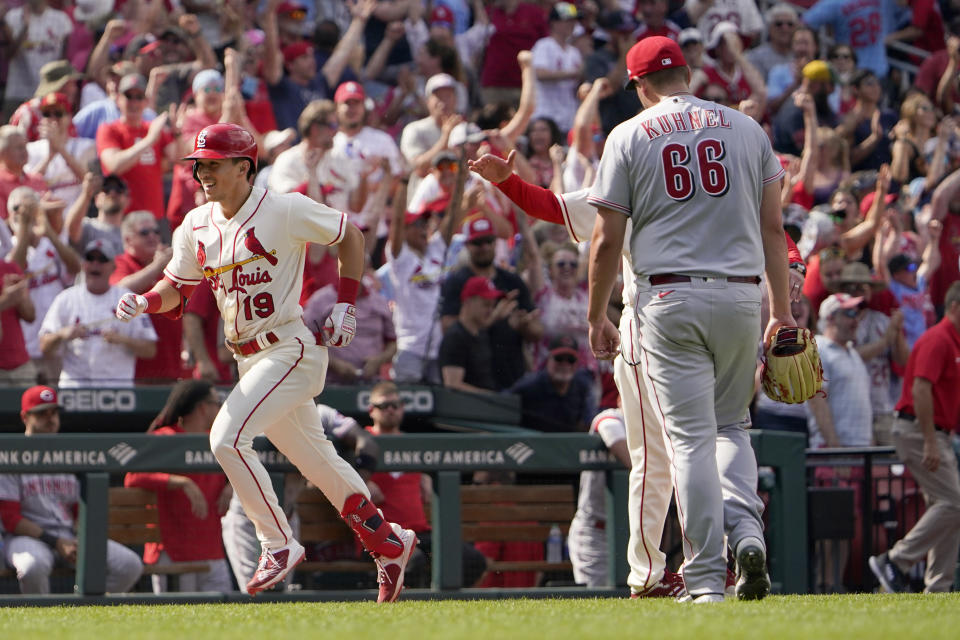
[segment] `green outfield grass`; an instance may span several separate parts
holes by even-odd
[[[588,638],[654,640],[679,638],[790,640],[794,639],[855,640],[957,639],[960,635],[960,594],[937,595],[780,596],[757,603],[728,602],[716,605],[679,604],[671,601],[631,601],[627,599],[586,599],[407,602],[382,607],[371,603],[307,603],[32,608],[0,609],[0,627],[3,637],[19,640],[38,639],[130,640],[152,638],[167,640],[200,640],[208,638],[227,638],[239,640],[292,640],[320,638],[327,640],[423,640],[429,638],[495,640],[506,639],[583,640]]]

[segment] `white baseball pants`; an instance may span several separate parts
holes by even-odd
[[[593,587],[607,586],[608,572],[608,555],[607,532],[603,529],[597,528],[595,519],[576,515],[570,525],[567,541],[569,556],[572,566],[575,583]]]
[[[626,306],[620,321],[621,353],[614,361],[614,379],[619,390],[632,466],[629,476],[629,495],[628,504],[630,535],[627,554],[630,570],[627,581],[633,592],[641,592],[655,585],[663,575],[666,557],[660,547],[666,518],[669,508],[673,485],[664,434],[659,414],[655,412],[650,402],[649,382],[646,377],[636,326],[636,315],[631,306]]]
[[[644,361],[653,392],[652,403],[661,417],[668,437],[668,450],[674,470],[678,511],[681,520],[685,561],[682,572],[688,593],[694,596],[707,593],[724,593],[726,573],[725,532],[733,549],[747,536],[763,540],[761,516],[762,504],[757,493],[757,465],[746,428],[749,424],[747,409],[753,395],[757,345],[760,338],[760,289],[756,284],[730,283],[720,278],[693,278],[691,283],[676,283],[651,287],[645,279],[638,280],[637,318]]]
[[[288,545],[294,535],[272,487],[269,476],[252,447],[252,439],[262,433],[300,470],[307,479],[321,490],[334,507],[341,511],[347,496],[358,493],[369,498],[367,487],[356,471],[338,455],[333,445],[326,437],[313,398],[322,391],[328,362],[327,349],[316,345],[313,335],[304,327],[294,337],[283,340],[252,356],[238,358],[240,378],[215,419],[210,435],[211,448],[227,476],[247,515],[254,524],[262,547],[276,550]]]
[[[7,564],[15,570],[23,594],[50,594],[50,585],[49,576],[55,565],[65,562],[48,545],[36,538],[25,536],[9,536],[5,542],[5,552]],[[107,540],[106,572],[106,593],[128,593],[140,578],[143,568],[142,562],[137,553],[125,546],[112,540]]]

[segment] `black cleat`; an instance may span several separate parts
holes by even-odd
[[[766,567],[766,558],[764,549],[754,544],[744,544],[737,554],[737,578],[735,590],[737,598],[741,600],[760,600],[768,595],[771,587],[771,583]]]
[[[879,581],[884,591],[888,593],[895,593],[906,592],[909,590],[907,580],[903,573],[889,558],[887,552],[876,556],[871,556],[868,561],[869,567]]]

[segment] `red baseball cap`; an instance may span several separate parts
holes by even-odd
[[[52,388],[47,386],[39,385],[30,388],[25,391],[21,398],[21,411],[25,413],[37,410],[41,410],[53,406],[59,407],[58,397],[56,391]]]
[[[452,11],[447,7],[443,5],[437,4],[431,13],[429,22],[431,26],[438,24],[444,24],[452,29],[454,24],[454,16]]]
[[[56,92],[46,94],[41,100],[40,105],[41,108],[58,106],[68,111],[72,111],[72,107],[68,98],[64,93]]]
[[[285,46],[282,51],[284,63],[288,64],[297,58],[313,51],[313,46],[304,40]]]
[[[631,86],[635,79],[654,72],[687,65],[686,61],[678,44],[672,39],[661,36],[649,36],[641,40],[632,46],[626,56],[626,62],[628,77],[627,87]]]
[[[410,224],[417,221],[422,217],[428,217],[432,215],[442,215],[445,211],[451,199],[450,195],[442,195],[432,200],[427,202],[422,205],[419,210],[414,212],[408,211],[405,215],[405,224]]]
[[[472,297],[478,296],[487,299],[496,300],[503,296],[503,293],[496,289],[496,288],[490,280],[481,276],[473,276],[466,281],[460,295],[461,303]]]
[[[496,235],[491,221],[485,217],[476,217],[465,225],[464,232],[466,236],[466,242],[471,242],[477,239],[487,237],[493,237]]]
[[[356,82],[349,81],[340,84],[337,89],[334,96],[334,102],[340,104],[351,99],[356,99],[365,100],[366,96],[362,85]]]

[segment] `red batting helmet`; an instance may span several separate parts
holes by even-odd
[[[258,151],[255,139],[248,131],[237,125],[230,123],[217,123],[204,128],[196,135],[193,153],[182,160],[244,158],[248,159],[251,164],[248,177],[252,176],[256,170]],[[197,176],[195,163],[194,168],[194,179],[198,181]]]

